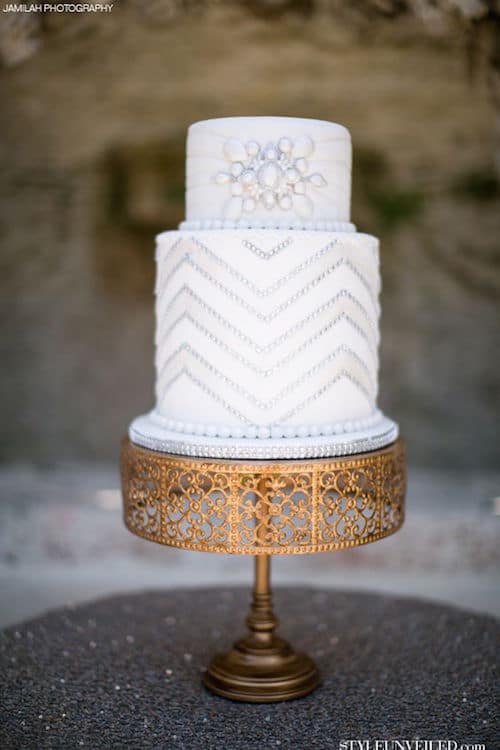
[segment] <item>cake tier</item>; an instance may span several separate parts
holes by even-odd
[[[314,231],[227,230],[189,232],[166,232],[157,238],[156,408],[149,418],[149,425],[184,439],[189,435],[204,438],[234,441],[306,439],[345,443],[346,435],[378,434],[384,419],[376,408],[379,295],[378,240],[360,233],[329,233]]]
[[[317,120],[280,117],[216,118],[196,123],[189,128],[187,146],[186,220],[180,229],[255,228],[319,229],[338,231],[355,231],[350,219],[351,163],[351,142],[348,130],[341,125]]]

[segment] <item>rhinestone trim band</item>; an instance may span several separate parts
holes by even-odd
[[[397,439],[399,433],[398,426],[386,417],[374,427],[364,432],[345,434],[339,439],[321,437],[281,439],[276,440],[270,439],[265,441],[248,439],[198,438],[194,436],[182,436],[181,440],[179,433],[171,432],[160,427],[152,421],[150,415],[145,415],[134,420],[129,429],[129,437],[133,443],[155,451],[193,456],[220,458],[280,459],[321,458],[351,455],[376,450],[391,444]]]

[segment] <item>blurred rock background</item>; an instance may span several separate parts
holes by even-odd
[[[117,587],[120,576],[107,562],[108,584],[100,562],[107,544],[87,545],[95,528],[115,528],[121,539],[116,467],[119,440],[131,418],[151,407],[153,400],[153,236],[159,229],[174,228],[183,216],[185,132],[190,122],[209,117],[262,114],[314,117],[342,122],[351,130],[354,146],[353,219],[360,229],[380,236],[383,280],[380,406],[403,426],[413,470],[406,543],[386,539],[379,552],[353,551],[327,563],[355,586],[358,569],[381,571],[375,580],[388,581],[398,566],[412,574],[395,588],[432,592],[431,573],[444,576],[439,592],[469,606],[498,609],[491,574],[495,546],[483,538],[492,521],[495,494],[499,496],[500,316],[500,3],[470,0],[118,0],[110,13],[2,13],[0,19],[1,172],[0,176],[1,306],[4,323],[1,344],[2,481],[3,553],[0,571],[11,598],[10,620],[57,601],[57,575],[69,574],[67,590],[81,591],[67,570],[71,561],[90,595],[90,561],[97,565],[103,589]],[[148,545],[131,539],[119,547],[131,570],[134,553]],[[172,582],[197,581],[205,559],[195,555],[199,563]],[[300,560],[304,573],[317,580],[318,561]],[[458,507],[462,509],[467,527],[446,526]],[[464,552],[464,534],[470,547],[484,550],[473,564]],[[185,553],[142,552],[167,561]],[[63,504],[75,523],[57,524]],[[203,567],[217,579],[221,563],[214,560]],[[94,514],[80,527],[77,507]],[[108,491],[109,508],[93,501]],[[57,545],[49,532],[53,520],[59,532]],[[404,554],[413,538],[412,563]],[[35,531],[38,541],[26,559]]]

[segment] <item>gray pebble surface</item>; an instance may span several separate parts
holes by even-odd
[[[214,652],[226,650],[244,630],[243,620],[250,602],[248,589],[174,590],[115,596],[78,606],[60,609],[3,631],[0,638],[0,750],[76,749],[213,750],[325,750],[338,747],[341,739],[453,739],[460,743],[483,742],[488,750],[496,745],[495,667],[500,629],[494,618],[422,601],[374,594],[327,591],[302,588],[277,589],[274,606],[282,621],[279,632],[317,660],[324,683],[310,697],[279,704],[239,704],[211,695],[201,685],[201,675]]]

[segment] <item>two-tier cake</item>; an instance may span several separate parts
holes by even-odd
[[[218,118],[193,124],[189,129],[187,147],[186,221],[175,231],[167,231],[157,236],[156,333],[156,408],[133,421],[129,432],[132,442],[159,451],[197,456],[236,458],[293,458],[337,456],[373,450],[394,442],[398,427],[377,409],[380,275],[378,239],[358,232],[350,221],[351,145],[349,133],[342,125],[316,120],[274,117]]]

